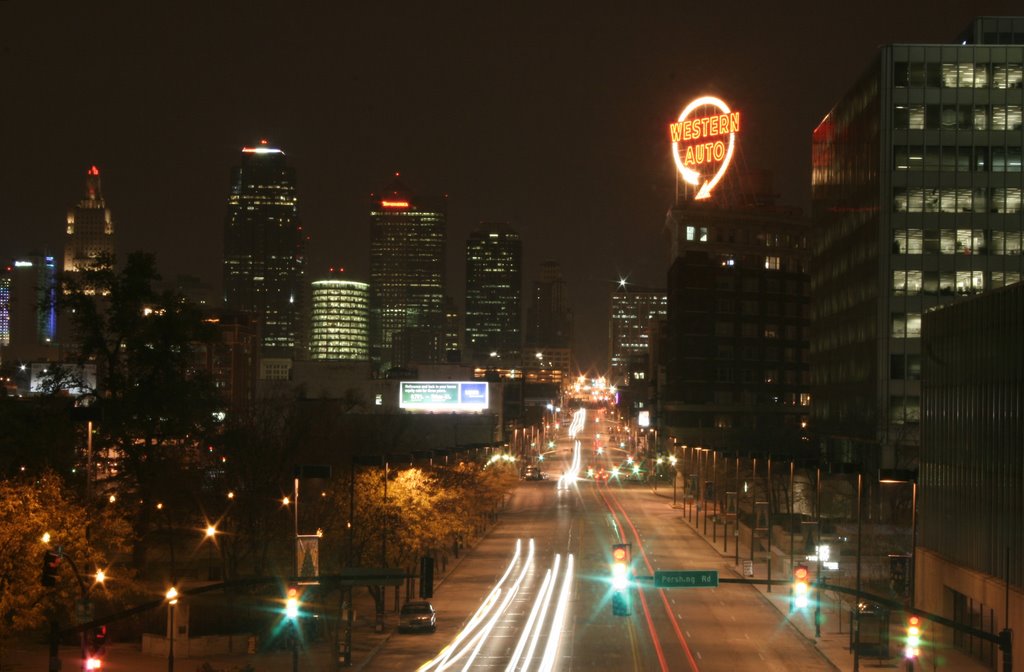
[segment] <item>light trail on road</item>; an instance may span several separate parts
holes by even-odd
[[[563,561],[561,554],[556,553],[539,589],[534,596],[527,620],[521,626],[518,641],[506,667],[507,672],[526,672],[533,669],[543,672],[550,672],[556,668],[558,652],[570,608],[569,602],[574,580],[574,557],[569,553],[562,569]],[[463,671],[472,669],[485,646],[508,635],[493,635],[497,625],[504,620],[516,621],[519,615],[509,608],[526,582],[535,564],[535,543],[531,538],[525,559],[521,553],[522,540],[516,541],[516,550],[505,572],[467,623],[452,640],[438,655],[418,668],[420,672],[434,671],[441,672],[458,667]],[[517,565],[520,569],[513,582],[504,587]],[[541,641],[546,636],[539,660],[537,650]]]
[[[633,533],[633,538],[647,569],[647,576],[654,576],[654,569],[648,558],[639,534],[629,514],[615,495],[606,489],[599,491],[604,503],[615,522],[616,527],[620,533],[620,539],[627,542],[625,528],[615,512],[616,507]],[[665,612],[674,631],[692,672],[701,672],[680,627],[664,589],[657,587],[657,593],[660,597],[665,608]],[[662,645],[654,627],[643,591],[637,585],[636,590],[642,605],[648,628],[663,669],[668,669],[663,652]]]

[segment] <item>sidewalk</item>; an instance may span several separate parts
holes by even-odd
[[[826,595],[822,599],[820,636],[815,636],[814,608],[791,613],[788,587],[784,585],[771,585],[755,584],[756,588],[762,597],[776,608],[796,631],[814,645],[841,672],[852,672],[854,668],[854,657],[851,647],[850,609],[837,604]],[[739,578],[767,579],[767,562],[755,560],[753,564],[753,577],[742,577],[743,562],[751,558],[749,539],[749,527],[740,536],[740,566],[735,565],[735,536],[730,536],[729,553],[722,552],[723,525],[719,524],[717,543],[713,542],[711,521],[709,516],[707,536],[703,532],[703,518],[698,517],[695,510],[691,514],[693,521],[688,520],[682,504],[676,504],[680,523],[691,530],[719,554],[733,576]],[[991,669],[985,664],[954,649],[941,645],[934,647],[924,644],[914,670],[954,670],[958,672],[987,672]],[[860,655],[860,669],[877,668],[906,669],[898,632],[895,612],[890,627],[889,659],[882,659]],[[776,555],[772,565],[772,580],[785,580],[788,576],[788,557]],[[651,490],[655,497],[671,499],[671,494]]]

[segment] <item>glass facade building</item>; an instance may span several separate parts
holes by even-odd
[[[814,130],[812,147],[813,249],[815,260],[811,279],[813,326],[811,350],[814,399],[813,423],[828,459],[865,464],[866,469],[911,466],[919,448],[921,393],[921,321],[926,310],[1019,281],[1024,270],[1022,191],[1022,106],[1024,102],[1024,18],[982,18],[975,21],[956,44],[896,44],[883,47],[865,74]]]
[[[446,281],[446,214],[443,208],[430,208],[419,203],[410,190],[397,180],[380,194],[372,196],[370,217],[370,266],[371,358],[382,372],[416,362],[440,362],[445,360],[445,320],[444,305]]]
[[[302,346],[301,329],[306,236],[299,219],[295,172],[287,163],[284,152],[262,141],[256,148],[243,148],[241,165],[233,169],[224,234],[224,296],[226,309],[248,311],[255,315],[260,326],[261,355],[277,357],[293,357]]]
[[[630,384],[628,373],[631,361],[643,360],[646,364],[651,348],[651,335],[654,324],[666,318],[668,299],[665,290],[631,286],[622,281],[610,297],[609,348],[611,383],[618,386]],[[651,373],[649,365],[643,367],[647,374]]]
[[[521,366],[522,349],[522,243],[518,233],[503,225],[486,225],[472,233],[466,243],[465,310],[465,347],[472,361],[478,364],[487,362],[492,352],[497,354],[503,366]]]
[[[369,284],[362,282],[332,278],[312,282],[311,325],[309,357],[313,360],[369,361]]]

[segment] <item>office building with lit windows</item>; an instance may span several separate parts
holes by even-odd
[[[283,151],[262,141],[258,146],[242,148],[241,164],[232,170],[230,191],[224,231],[224,304],[226,309],[247,311],[255,315],[260,326],[261,356],[271,358],[293,358],[302,346],[303,285],[306,238],[299,217],[294,167],[288,165]]]
[[[314,360],[353,361],[369,361],[369,287],[367,283],[343,278],[338,274],[332,277],[311,282],[311,325],[309,345],[309,359]]]
[[[667,295],[666,290],[632,286],[622,280],[610,295],[610,311],[609,334],[611,381],[616,386],[629,385],[634,382],[645,385],[654,369],[648,362],[651,349],[651,334],[656,331],[658,322],[667,317]],[[629,372],[632,367],[637,381],[630,380]],[[634,365],[638,361],[642,362],[641,366]]]
[[[812,289],[813,335],[812,340],[813,422],[826,458],[863,464],[867,470],[915,465],[920,435],[922,315],[929,309],[1020,281],[1024,269],[1022,191],[1022,107],[1024,103],[1024,18],[980,17],[952,44],[894,44],[883,47],[863,76],[822,120],[813,133],[812,188],[814,229]]]
[[[98,258],[104,255],[112,257],[115,252],[114,225],[110,209],[106,205],[102,192],[99,168],[92,166],[87,172],[84,197],[73,207],[68,209],[63,272],[73,272],[80,271],[94,266]]]
[[[484,366],[496,358],[498,368],[522,365],[522,242],[518,233],[504,225],[484,225],[470,235],[466,243],[465,310],[465,346],[472,363]]]
[[[733,197],[717,194],[715,200],[684,200],[671,209],[666,220],[671,233],[674,259],[667,276],[668,308],[663,351],[664,383],[659,385],[658,422],[678,443],[739,451],[756,451],[778,455],[802,455],[811,450],[807,437],[810,406],[808,350],[809,252],[807,241],[809,223],[798,209],[775,204],[768,173],[738,175]]]
[[[408,366],[415,363],[437,363],[445,360],[445,317],[444,308],[446,280],[446,213],[444,207],[430,206],[422,202],[396,177],[382,193],[372,195],[370,210],[370,273],[371,357],[379,371],[385,374],[392,368]]]

